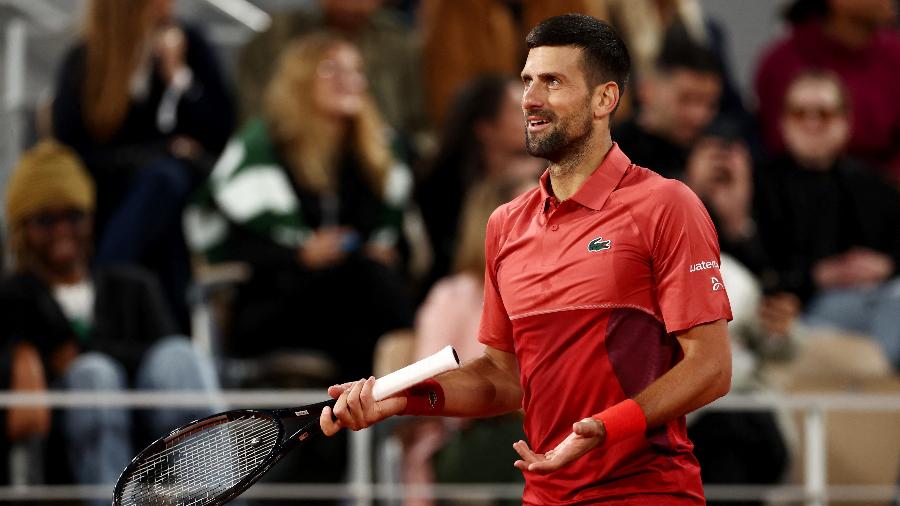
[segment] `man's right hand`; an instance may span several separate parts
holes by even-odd
[[[331,397],[338,400],[333,409],[325,406],[320,416],[320,426],[324,434],[331,436],[338,432],[344,427],[356,431],[366,428],[386,418],[399,414],[406,408],[406,396],[392,397],[376,402],[372,393],[376,378],[371,378],[329,387],[328,392]]]

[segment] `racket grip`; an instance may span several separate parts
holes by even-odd
[[[403,368],[377,379],[373,387],[373,395],[376,401],[380,401],[437,375],[459,367],[459,358],[452,346],[448,345],[438,352]]]

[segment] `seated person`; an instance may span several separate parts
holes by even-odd
[[[34,349],[47,386],[52,389],[118,391],[133,387],[154,390],[218,390],[217,378],[209,358],[195,350],[188,340],[174,335],[174,323],[154,276],[136,267],[120,266],[90,272],[91,222],[95,204],[93,183],[75,152],[53,141],[44,141],[22,156],[7,185],[6,214],[15,272],[0,282],[0,338],[5,352]],[[51,436],[62,438],[70,470],[78,484],[112,484],[136,452],[133,442],[142,445],[191,419],[202,417],[221,405],[206,409],[146,411],[133,420],[130,411],[122,408],[70,409],[53,414]],[[0,381],[15,388],[18,380],[5,373]]]
[[[652,168],[666,178],[682,179],[690,149],[717,115],[722,91],[722,74],[716,56],[708,50],[689,41],[680,41],[663,48],[651,71],[640,77],[635,90],[641,106],[633,118],[613,128],[612,137],[637,165]]]
[[[82,36],[66,55],[59,70],[52,110],[52,135],[78,153],[93,178],[97,194],[94,222],[94,265],[140,264],[156,273],[180,327],[186,329],[188,320],[186,294],[190,278],[190,260],[180,225],[182,211],[191,193],[205,177],[232,132],[234,108],[213,49],[199,30],[174,18],[174,0],[91,0],[86,3],[86,19]]]
[[[900,62],[900,34],[897,30],[897,2],[890,0],[856,1],[834,0],[791,0],[784,10],[789,26],[786,34],[763,51],[754,78],[754,88],[757,97],[759,121],[766,147],[772,152],[781,154],[787,149],[782,128],[786,93],[791,82],[801,73],[810,68],[825,69],[838,75],[846,87],[845,101],[854,114],[848,118],[849,132],[845,149],[848,154],[863,162],[896,184],[900,184],[900,145],[897,141],[897,133],[900,128],[900,103],[896,91],[900,83],[897,67]]]
[[[876,339],[895,368],[900,367],[900,282],[896,275],[900,259],[900,198],[892,187],[865,166],[844,155],[850,133],[850,106],[845,88],[837,76],[820,71],[808,71],[798,75],[790,84],[785,95],[781,125],[786,152],[760,168],[755,201],[758,231],[770,263],[762,278],[765,289],[794,293],[805,303],[805,321],[812,326],[826,326],[871,336]]]
[[[734,319],[728,324],[732,345],[732,391],[747,393],[764,392],[771,389],[763,374],[764,367],[776,362],[786,362],[795,352],[798,336],[799,299],[791,293],[762,293],[760,282],[751,270],[765,265],[766,256],[759,242],[752,216],[753,183],[752,164],[746,143],[740,136],[736,125],[728,121],[715,121],[698,139],[689,155],[684,177],[686,183],[703,201],[715,223],[722,249],[720,272],[723,279],[712,278],[713,288],[717,281],[727,285]],[[773,409],[749,412],[721,411],[702,412],[690,418],[689,435],[694,444],[704,484],[776,484],[783,478],[789,459],[785,435],[790,430],[785,413]],[[759,505],[758,500],[725,504]]]
[[[383,333],[412,326],[412,311],[399,269],[399,245],[404,207],[412,181],[408,169],[392,156],[386,129],[368,93],[361,55],[354,45],[334,35],[317,32],[286,47],[267,90],[263,117],[249,122],[227,148],[184,219],[191,248],[205,256],[207,262],[240,261],[252,266],[251,280],[239,286],[231,311],[227,347],[230,354],[243,357],[261,355],[281,349],[303,349],[324,353],[339,369],[333,379],[371,375],[374,344]]]

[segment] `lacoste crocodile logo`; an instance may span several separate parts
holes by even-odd
[[[593,252],[607,250],[611,248],[611,240],[605,239],[599,237],[589,242],[588,247],[588,252]]]

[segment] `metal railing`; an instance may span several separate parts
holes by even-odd
[[[861,502],[884,502],[900,500],[900,487],[880,485],[827,485],[825,415],[830,412],[900,412],[900,394],[814,394],[768,395],[730,395],[703,409],[711,410],[754,411],[780,408],[803,413],[805,465],[803,483],[799,485],[764,486],[741,486],[709,485],[704,488],[709,499],[730,500],[758,499],[801,502],[809,506],[821,506],[832,500],[851,500]],[[482,500],[492,498],[519,498],[523,489],[518,484],[445,484],[430,486],[405,487],[394,483],[374,483],[371,458],[374,441],[371,429],[350,433],[348,479],[346,484],[289,484],[259,483],[247,492],[247,498],[266,499],[352,499],[359,505],[370,505],[375,499],[396,500],[411,496],[444,499]],[[22,394],[0,393],[0,407],[42,405],[56,407],[95,407],[170,408],[208,406],[211,401],[219,401],[235,407],[281,407],[306,404],[321,401],[326,393],[318,390],[226,391],[219,394],[156,392],[52,392],[40,394]],[[22,500],[43,501],[64,499],[108,498],[111,494],[110,486],[37,485],[0,487],[0,501]]]

